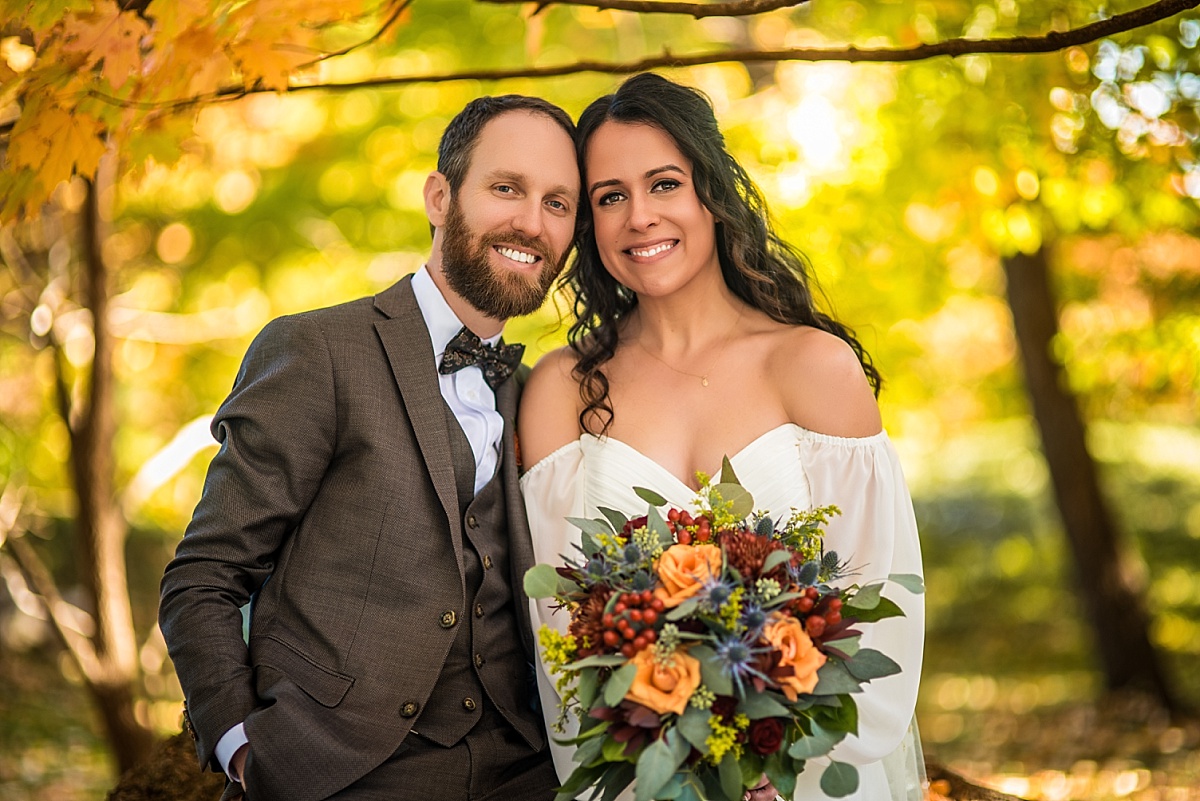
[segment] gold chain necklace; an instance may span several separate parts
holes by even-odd
[[[732,324],[721,341],[713,356],[708,371],[702,374],[697,374],[682,370],[674,366],[658,355],[650,351],[639,339],[635,340],[639,348],[649,356],[675,372],[689,377],[699,379],[702,387],[709,387],[709,376],[718,359],[730,340],[741,318],[742,311],[740,307]]]

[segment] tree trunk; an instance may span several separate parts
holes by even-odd
[[[1003,259],[1008,296],[1033,411],[1077,573],[1078,584],[1095,637],[1104,676],[1109,690],[1132,689],[1149,693],[1168,709],[1178,709],[1158,655],[1148,636],[1149,620],[1126,566],[1126,558],[1098,484],[1096,466],[1087,449],[1085,427],[1062,370],[1052,356],[1052,341],[1058,333],[1057,312],[1049,280],[1046,251],[1042,250],[1032,255],[1018,254]]]
[[[93,604],[96,624],[92,640],[96,658],[92,676],[85,670],[83,675],[96,702],[120,773],[148,757],[155,741],[153,733],[137,721],[134,712],[135,687],[138,678],[137,645],[127,584],[125,553],[127,526],[117,501],[114,483],[115,422],[112,336],[108,324],[109,295],[108,278],[101,252],[103,218],[99,206],[99,193],[95,183],[89,183],[83,223],[81,301],[91,313],[95,348],[86,389],[87,408],[73,410],[68,424],[71,431],[71,468],[77,500],[75,534],[81,557],[81,577]]]

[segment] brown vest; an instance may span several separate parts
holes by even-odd
[[[516,614],[528,614],[527,610],[515,608],[509,580],[509,531],[502,464],[498,464],[495,476],[475,495],[475,459],[469,443],[452,412],[446,407],[464,541],[463,566],[469,606],[458,613],[457,635],[435,686],[414,728],[422,736],[448,748],[460,740],[482,718],[484,703],[499,712],[535,750],[545,743],[541,714],[532,706],[527,678],[530,668],[523,650]]]

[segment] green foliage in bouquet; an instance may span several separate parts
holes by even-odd
[[[540,563],[525,574],[525,590],[531,598],[553,598],[571,614],[567,634],[543,625],[538,638],[561,699],[560,733],[570,713],[579,717],[579,733],[562,742],[575,746],[577,767],[558,793],[561,801],[592,791],[590,798],[613,799],[634,780],[636,801],[659,799],[736,801],[765,774],[784,798],[792,799],[797,777],[809,760],[826,755],[859,725],[855,696],[868,681],[899,672],[899,666],[883,652],[859,646],[863,626],[904,613],[882,594],[883,582],[835,587],[851,573],[834,551],[825,549],[823,526],[840,511],[834,506],[794,512],[780,526],[760,512],[726,460],[718,483],[703,475],[694,510],[658,510],[668,502],[652,490],[634,488],[649,505],[646,516],[633,519],[607,508],[598,519],[570,519],[582,531],[578,557],[559,567]],[[819,780],[825,793],[839,798],[858,789],[857,769],[832,760]],[[895,574],[888,578],[915,593],[924,591],[920,576]]]

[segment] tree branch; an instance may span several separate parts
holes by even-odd
[[[52,628],[87,680],[94,681],[101,675],[100,663],[88,638],[76,629],[69,617],[84,613],[63,599],[51,574],[33,548],[24,538],[24,532],[18,530],[23,504],[19,491],[10,483],[0,498],[0,546],[5,546],[27,583],[34,591],[46,609]]]
[[[385,34],[396,22],[405,10],[413,4],[414,0],[401,0],[392,13],[376,32],[366,39],[337,51],[326,53],[311,61],[299,65],[296,69],[303,69],[335,57],[342,56],[373,43]],[[501,2],[505,0],[483,0],[487,2]]]
[[[568,5],[592,8],[598,10],[617,10],[642,14],[659,13],[691,16],[697,19],[708,17],[734,17],[758,15],[782,8],[794,7],[807,3],[811,0],[731,0],[727,2],[705,3],[673,2],[669,0],[477,0],[484,3],[515,5],[536,2],[535,14],[552,5]]]
[[[905,63],[945,56],[955,57],[976,54],[1037,54],[1055,52],[1146,26],[1200,5],[1200,0],[1159,0],[1145,7],[1064,32],[1053,31],[1040,36],[1023,36],[989,39],[958,38],[911,47],[858,48],[854,46],[827,48],[792,48],[772,50],[742,49],[683,55],[675,55],[665,48],[661,55],[623,62],[580,61],[553,66],[500,69],[463,70],[437,74],[389,76],[339,83],[317,83],[292,86],[288,91],[339,90],[472,80],[491,81],[520,78],[548,78],[590,72],[615,75],[626,75],[659,68],[673,68],[733,62],[838,61],[856,63]],[[272,90],[231,85],[213,93],[170,101],[132,102],[93,90],[89,91],[90,96],[121,107],[151,110],[178,111],[199,104],[232,100],[248,95]]]

